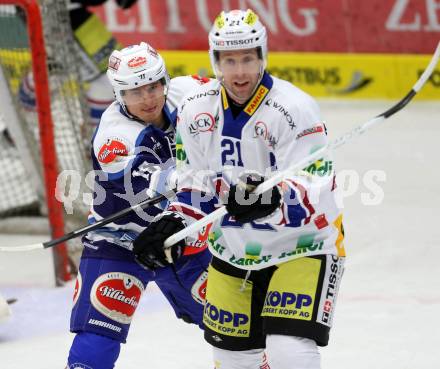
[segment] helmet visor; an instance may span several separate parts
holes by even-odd
[[[132,89],[126,90],[122,90],[121,94],[124,101],[127,106],[134,105],[150,100],[154,100],[160,97],[165,95],[165,88],[164,84],[161,80],[156,82],[148,84]]]
[[[216,51],[216,63],[218,71],[224,76],[237,73],[250,74],[259,74],[262,66],[262,61],[259,56],[257,49],[244,49],[246,50],[226,51]]]

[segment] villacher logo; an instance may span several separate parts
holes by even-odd
[[[139,303],[141,295],[144,291],[144,287],[141,281],[130,275],[123,273],[114,272],[101,275],[92,286],[90,298],[93,306],[101,313],[109,318],[123,324],[129,324]]]

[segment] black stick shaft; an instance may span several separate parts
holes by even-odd
[[[175,194],[175,190],[170,190],[170,191],[152,198],[143,201],[131,207],[122,210],[108,217],[97,222],[79,229],[73,231],[68,233],[61,237],[43,243],[44,248],[49,248],[60,244],[64,242],[83,235],[89,232],[102,227],[125,216],[130,213],[139,209],[144,209],[159,203]]]

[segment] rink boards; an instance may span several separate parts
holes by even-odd
[[[276,76],[290,81],[313,96],[320,97],[367,99],[399,99],[411,88],[429,62],[432,55],[387,54],[355,54],[271,52],[268,59],[268,70]],[[169,71],[172,76],[192,74],[211,75],[208,53],[204,51],[174,51],[164,50],[160,52],[165,60]],[[417,99],[434,100],[440,99],[440,66],[438,66]]]

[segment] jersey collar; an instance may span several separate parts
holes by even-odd
[[[273,78],[266,72],[264,72],[263,78],[253,95],[236,118],[234,118],[226,96],[226,92],[223,86],[221,88],[221,93],[222,107],[224,115],[224,123],[222,133],[223,136],[228,136],[240,139],[242,129],[244,126],[255,113],[273,86]]]

